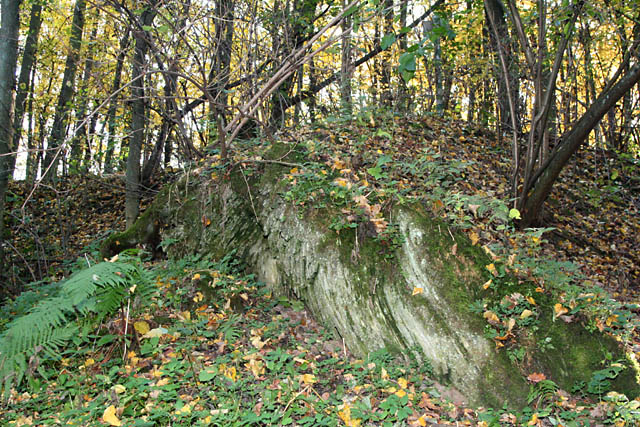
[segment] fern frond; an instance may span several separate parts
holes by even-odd
[[[63,282],[57,295],[45,299],[28,311],[27,314],[14,319],[0,336],[0,388],[5,388],[5,395],[7,385],[19,385],[27,368],[26,357],[40,350],[51,359],[57,359],[56,353],[67,344],[70,339],[80,331],[76,322],[94,312],[100,318],[113,312],[121,305],[128,295],[127,288],[139,282],[140,289],[148,292],[152,282],[147,279],[149,273],[139,266],[139,259],[134,262],[103,262],[77,272]]]

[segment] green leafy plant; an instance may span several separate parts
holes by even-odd
[[[28,309],[25,314],[10,322],[0,337],[0,384],[6,398],[11,387],[20,384],[29,368],[28,361],[32,355],[47,359],[59,359],[58,353],[72,339],[85,334],[88,328],[81,326],[88,321],[96,322],[115,312],[130,296],[142,300],[149,300],[156,289],[148,273],[141,267],[139,258],[122,255],[123,260],[112,262],[103,262],[77,272],[53,289],[53,294]]]

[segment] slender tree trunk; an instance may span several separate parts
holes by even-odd
[[[216,135],[217,124],[219,120],[224,124],[227,120],[229,116],[226,111],[228,107],[228,95],[225,88],[229,81],[234,30],[234,2],[231,0],[217,0],[216,5],[216,15],[217,17],[215,27],[216,50],[215,61],[211,68],[209,78],[209,85],[215,87],[215,91],[209,94],[209,137],[211,141],[217,136],[222,157],[226,158],[227,154],[226,150],[227,146],[221,142],[224,140],[224,135]]]
[[[35,151],[35,136],[34,134],[35,118],[33,102],[34,97],[32,91],[28,98],[28,124],[27,145],[27,154],[25,170],[25,176],[26,182],[30,184],[34,182],[37,175],[37,171],[38,165],[36,161],[37,155]],[[32,70],[30,81],[30,87],[33,87],[35,75],[35,70]]]
[[[423,23],[424,36],[432,39],[433,47],[433,66],[434,76],[433,80],[435,112],[439,115],[442,116],[444,112],[444,83],[443,62],[440,36],[435,37],[431,37],[435,30],[441,26],[440,18],[435,15],[432,19]]]
[[[399,78],[398,81],[399,89],[398,100],[398,104],[400,111],[409,112],[411,106],[409,89],[406,82],[403,78]],[[401,33],[405,30],[407,25],[408,7],[409,0],[400,0],[400,16],[399,14]],[[406,37],[402,37],[399,41],[398,47],[401,54],[407,51],[408,45]]]
[[[498,37],[495,36],[493,31],[488,31],[490,43],[494,56],[494,63],[499,64],[498,51],[498,43],[502,46],[508,72],[508,76],[505,76],[500,70],[500,65],[494,67],[496,79],[498,84],[498,109],[499,121],[497,124],[499,132],[516,132],[518,135],[520,131],[519,110],[519,82],[517,64],[513,52],[513,44],[508,29],[506,19],[506,10],[501,0],[484,0],[486,15],[491,14],[491,18],[495,24],[496,30]],[[511,111],[509,104],[510,101],[507,89],[507,83],[509,86],[515,109],[517,129],[512,129]],[[487,16],[487,25],[489,21],[489,16]]]
[[[308,100],[308,104],[310,120],[311,124],[316,122],[316,110],[317,106],[316,99],[315,95],[311,95]],[[314,58],[312,57],[309,63],[309,86],[313,87],[317,84],[317,80],[315,68],[314,63]],[[299,97],[303,94],[299,94],[297,96]]]
[[[158,0],[149,0],[137,23],[134,23],[134,31],[135,48],[132,66],[132,75],[131,92],[132,96],[131,107],[131,118],[129,134],[129,150],[127,158],[125,177],[126,181],[125,208],[125,214],[127,227],[131,227],[139,215],[140,185],[140,170],[141,154],[145,136],[146,120],[145,80],[147,61],[146,57],[149,47],[148,39],[149,35],[144,28],[151,25],[157,13],[155,7]]]
[[[9,157],[14,156],[11,152],[10,143],[12,139],[13,127],[12,119],[13,107],[13,93],[15,88],[18,48],[19,27],[20,27],[19,13],[21,0],[2,0],[0,4],[0,123],[0,282],[5,283],[2,277],[4,270],[4,239],[5,235],[4,226],[4,218],[5,198],[9,177],[12,172]]]
[[[104,173],[113,173],[113,158],[115,147],[115,137],[117,126],[116,115],[118,107],[120,104],[120,97],[116,95],[112,95],[113,97],[110,101],[106,120],[108,128],[108,136],[106,146],[106,152],[104,158]],[[130,32],[128,28],[120,42],[119,51],[116,61],[116,67],[114,73],[114,78],[110,93],[114,94],[121,89],[122,72],[129,42]]]
[[[352,113],[352,89],[351,85],[352,73],[352,46],[351,35],[352,17],[350,16],[344,19],[341,24],[341,28],[344,35],[342,39],[340,81],[341,108],[342,112],[345,116],[350,116]],[[344,9],[347,4],[347,0],[342,0],[342,8]]]
[[[297,0],[294,4],[294,9],[290,17],[285,18],[293,21],[292,32],[289,45],[286,53],[297,51],[303,45],[307,38],[308,34],[312,34],[316,7],[318,0]],[[274,128],[284,122],[286,110],[294,104],[290,103],[295,75],[294,73],[282,83],[278,89],[272,96],[271,101],[271,108],[270,127]]]
[[[390,47],[382,52],[380,68],[381,104],[387,107],[391,107],[393,102],[393,92],[391,84],[392,66],[392,48]],[[394,4],[393,0],[384,0],[383,29],[383,37],[394,35],[393,21],[394,17]]]
[[[87,117],[87,107],[89,103],[88,97],[94,62],[93,53],[93,44],[95,44],[99,23],[97,18],[88,40],[89,46],[86,55],[82,80],[79,87],[76,114],[76,121],[75,125],[74,136],[72,140],[70,162],[72,172],[80,172],[82,165],[82,157],[83,149],[90,152],[88,125],[86,122]]]
[[[21,137],[27,97],[31,91],[31,85],[35,61],[35,57],[42,20],[42,3],[39,1],[34,1],[31,8],[29,28],[25,43],[24,50],[16,92],[15,103],[14,126],[13,141],[11,147],[14,152],[19,148]],[[10,169],[14,170],[16,157],[12,155]],[[28,157],[32,154],[28,152]]]
[[[86,0],[76,0],[72,23],[70,41],[70,50],[66,61],[63,79],[54,116],[51,132],[49,137],[47,150],[43,166],[44,169],[43,174],[47,179],[53,179],[57,174],[57,166],[62,154],[59,149],[64,140],[69,117],[71,110],[70,106],[74,93],[75,79],[81,46],[82,40],[82,36],[85,20]]]

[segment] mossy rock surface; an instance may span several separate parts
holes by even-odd
[[[525,406],[529,387],[524,375],[541,371],[568,391],[578,380],[587,382],[605,359],[624,360],[624,355],[613,340],[597,332],[588,332],[578,324],[553,321],[551,307],[540,307],[540,329],[523,340],[528,357],[516,365],[485,336],[486,320],[469,309],[473,302],[484,297],[482,286],[487,274],[485,267],[490,261],[478,247],[472,245],[464,235],[455,233],[419,205],[395,206],[391,213],[404,242],[392,251],[373,238],[357,239],[355,230],[345,230],[339,235],[327,228],[319,212],[301,211],[287,203],[282,197],[284,175],[290,168],[276,163],[266,165],[261,174],[248,178],[241,169],[231,170],[223,181],[213,181],[192,176],[167,188],[150,208],[155,213],[148,215],[163,227],[160,233],[171,257],[196,252],[213,254],[220,257],[233,250],[275,293],[298,297],[327,326],[337,331],[353,353],[361,355],[384,347],[401,351],[416,351],[430,362],[438,379],[454,387],[468,398],[468,404],[520,407]],[[614,388],[634,397],[639,393],[634,371],[629,367],[615,381]],[[135,236],[143,235],[151,219],[141,216]],[[539,344],[549,336],[555,348],[541,351]],[[289,147],[278,147],[282,153],[290,152]]]

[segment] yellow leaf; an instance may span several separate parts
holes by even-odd
[[[92,358],[90,358],[86,360],[84,364],[85,367],[89,367],[95,364],[95,360]]]
[[[529,426],[533,426],[537,424],[538,422],[538,414],[536,413],[534,413],[531,418],[531,419],[528,423]]]
[[[515,325],[516,324],[516,320],[514,318],[510,318],[508,322],[508,331],[511,331]]]
[[[103,418],[104,422],[105,422],[112,426],[121,426],[122,424],[121,422],[116,415],[116,409],[114,405],[111,405],[107,408],[106,408],[103,414]]]
[[[533,312],[531,310],[527,309],[524,309],[520,316],[521,319],[525,319],[533,315]]]
[[[536,287],[535,291],[538,293],[544,293],[544,289],[541,287]]]
[[[261,337],[257,336],[253,336],[251,339],[251,344],[256,348],[259,350],[260,350],[266,345],[269,340],[263,341],[262,342]]]
[[[127,388],[122,385],[118,384],[113,386],[113,390],[117,393],[115,394],[121,394],[125,392]]]
[[[536,303],[534,299],[532,297],[528,296],[527,295],[526,300],[532,305],[536,305]]]
[[[490,287],[492,283],[492,279],[489,280],[483,284],[482,288],[485,290],[486,290]]]
[[[201,275],[198,273],[196,273],[192,278],[192,280],[197,280],[201,278]]]
[[[605,323],[606,323],[607,326],[611,326],[618,318],[618,315],[612,315],[607,318]]]
[[[402,378],[398,378],[398,385],[403,389],[407,389],[408,385],[408,384],[406,379],[401,377]]]
[[[167,328],[159,327],[151,330],[144,334],[144,338],[151,338],[160,337],[168,332]]]
[[[490,323],[499,323],[499,319],[497,315],[493,312],[489,310],[484,312],[483,317]]]
[[[169,378],[161,378],[156,384],[156,386],[161,387],[167,385],[169,382]]]
[[[193,296],[193,301],[197,303],[198,303],[204,300],[204,295],[202,294],[203,293],[198,291],[194,297]]]
[[[414,296],[423,293],[424,289],[420,287],[414,287],[412,294],[412,296]]]
[[[302,383],[306,384],[307,385],[311,385],[317,382],[317,381],[316,377],[312,374],[303,374],[298,377]]]
[[[397,390],[394,394],[400,398],[404,397],[407,393],[404,390],[400,389],[401,390]]]
[[[498,273],[494,264],[495,263],[491,263],[491,264],[485,266],[485,267],[492,275],[497,276],[498,274]]]
[[[554,305],[554,309],[556,316],[559,316],[564,314],[568,312],[568,311],[569,310],[561,305],[563,304],[557,303]]]
[[[190,414],[191,412],[191,406],[190,404],[186,404],[180,409],[176,411],[176,414],[183,415]]]
[[[360,425],[361,421],[362,420],[352,419],[351,417],[350,406],[347,404],[345,404],[342,409],[343,410],[338,411],[338,415],[340,419],[344,422],[346,426],[351,427],[356,427]]]
[[[237,378],[237,372],[235,367],[230,367],[226,369],[225,368],[224,375],[225,376],[235,382]]]
[[[424,427],[428,424],[426,424],[425,416],[424,415],[419,418],[418,418],[417,422],[419,426]]]
[[[261,360],[254,359],[250,359],[248,363],[244,364],[250,370],[253,375],[257,378],[265,373],[265,369],[264,364]]]
[[[145,321],[138,321],[134,323],[134,328],[139,334],[143,335],[149,332],[150,328],[149,324]]]
[[[474,231],[469,234],[469,237],[471,241],[472,245],[474,245],[474,246],[479,242],[479,238],[478,234]]]
[[[296,174],[298,173],[298,169],[299,168],[295,167],[290,170],[290,174]]]
[[[384,367],[382,367],[381,370],[381,378],[388,381],[389,377],[388,373]]]

